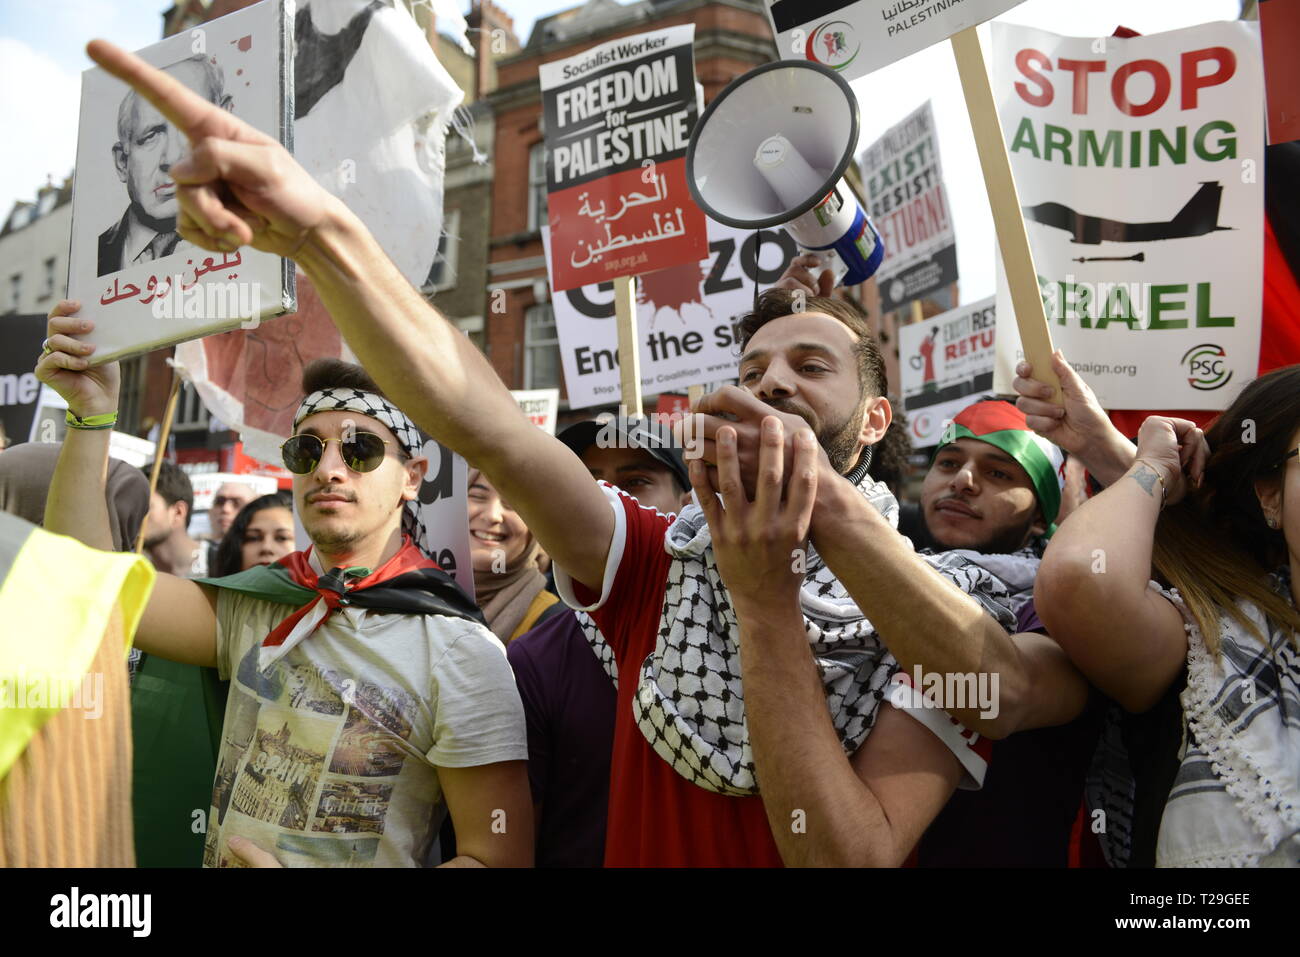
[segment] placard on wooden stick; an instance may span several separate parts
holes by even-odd
[[[616,318],[618,333],[618,358],[620,371],[621,401],[626,415],[640,415],[642,407],[640,364],[640,351],[638,345],[636,289],[636,276],[620,276],[614,279]]]
[[[1052,342],[1024,221],[980,42],[974,26],[952,35],[951,41],[983,173],[1009,289],[1025,357],[1033,368],[1033,377],[1054,387],[1052,401],[1059,405],[1063,402],[1059,381],[1051,366]]]

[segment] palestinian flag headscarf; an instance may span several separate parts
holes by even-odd
[[[999,400],[983,400],[970,405],[957,415],[942,435],[937,451],[961,438],[970,438],[989,443],[1011,456],[1025,469],[1035,490],[1049,537],[1055,530],[1055,520],[1059,512],[1064,481],[1064,456],[1059,447],[1029,430],[1025,416],[1014,404]]]

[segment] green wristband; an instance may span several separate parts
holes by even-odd
[[[69,408],[65,416],[65,421],[69,428],[84,430],[96,430],[111,429],[117,423],[118,411],[78,418]]]

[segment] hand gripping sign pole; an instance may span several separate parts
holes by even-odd
[[[991,206],[997,237],[1025,357],[1033,369],[1033,377],[1053,386],[1052,402],[1062,404],[1060,384],[1051,366],[1052,342],[1020,205],[976,27],[972,26],[952,35],[951,40]]]

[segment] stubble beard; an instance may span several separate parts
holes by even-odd
[[[859,441],[867,399],[864,395],[851,414],[838,423],[828,424],[816,432],[816,438],[825,452],[832,467],[839,475],[847,474],[858,462],[860,451]]]

